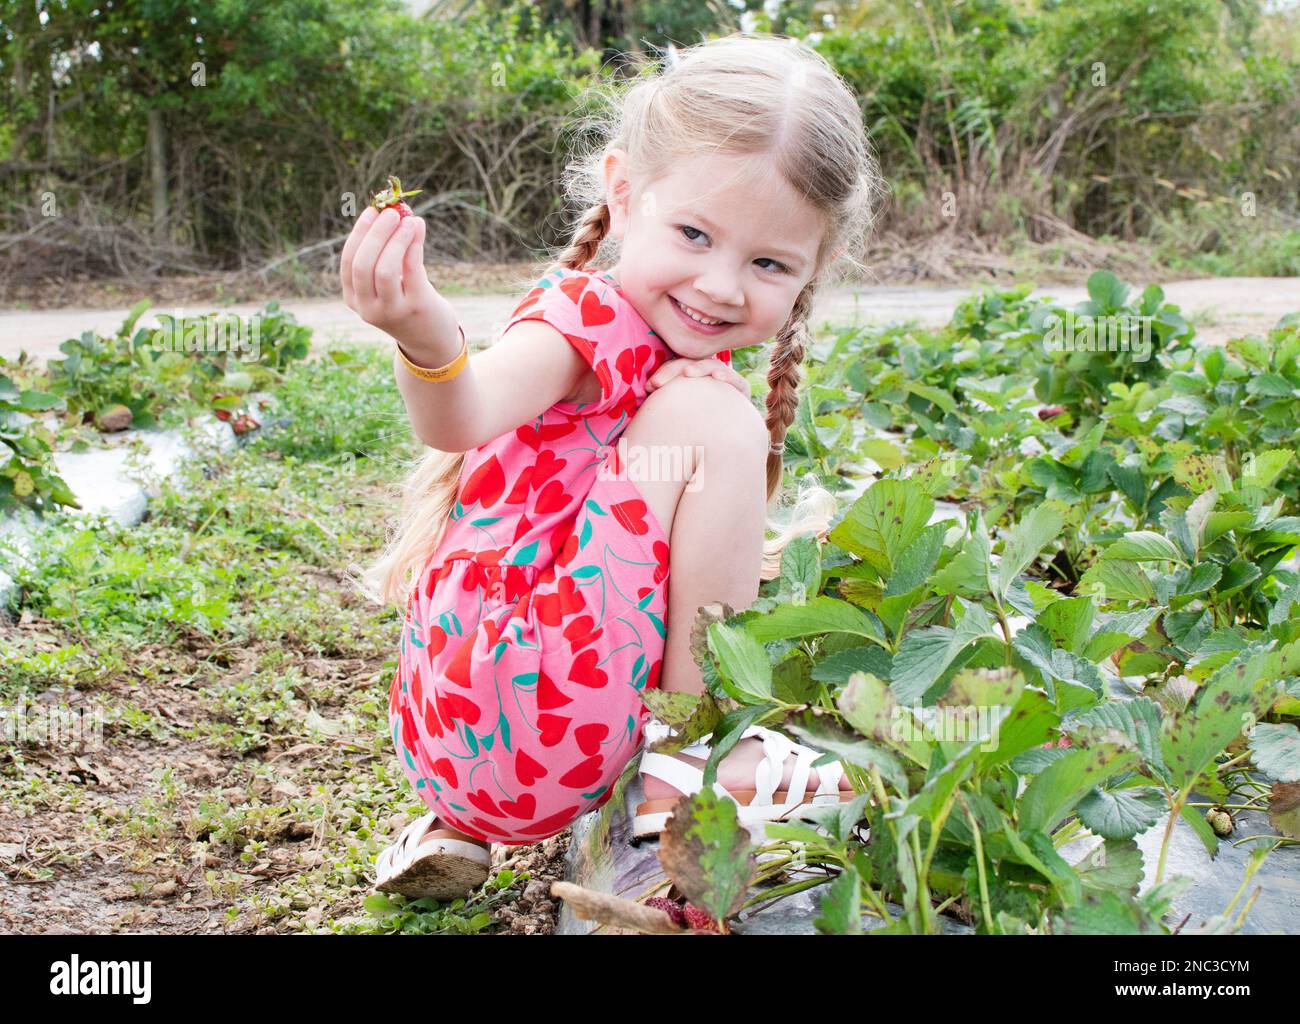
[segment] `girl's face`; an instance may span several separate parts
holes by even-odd
[[[616,149],[607,154],[604,166],[612,235],[622,240],[621,259],[611,272],[632,305],[670,349],[681,357],[705,358],[722,351],[758,344],[774,337],[788,319],[797,296],[811,278],[823,230],[822,217],[759,158],[715,154],[693,158],[676,167],[670,175],[633,190],[627,174],[626,152]],[[712,326],[698,323],[689,314],[723,323]]]

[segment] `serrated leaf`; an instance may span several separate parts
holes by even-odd
[[[838,935],[859,935],[863,933],[861,918],[861,881],[853,865],[849,864],[845,869],[841,870],[822,896],[820,903],[820,914],[813,920],[814,928],[819,934]]]
[[[935,626],[909,632],[894,655],[890,685],[899,701],[906,704],[919,703],[921,699],[965,648],[980,637],[991,634],[993,628],[989,616],[979,604],[968,605],[965,615],[956,628]]]
[[[1168,560],[1173,561],[1182,561],[1182,557],[1174,544],[1162,535],[1151,531],[1131,531],[1101,551],[1101,561],[1124,561],[1135,562]]]
[[[1076,812],[1085,826],[1095,834],[1109,840],[1128,840],[1154,826],[1167,806],[1162,794],[1153,788],[1108,790],[1095,788],[1077,803]]]
[[[1253,730],[1247,743],[1254,756],[1254,761],[1259,770],[1278,782],[1289,783],[1300,782],[1300,730],[1296,725],[1288,723],[1280,724],[1258,723]]]
[[[1036,830],[1050,834],[1088,792],[1119,772],[1131,769],[1138,757],[1135,752],[1121,750],[1113,744],[1102,744],[1084,749],[1071,749],[1034,777],[1021,796],[1018,820],[1021,830]]]
[[[710,786],[683,798],[677,802],[662,834],[658,856],[666,874],[691,903],[721,922],[739,911],[745,900],[756,869],[755,851],[748,832],[739,822],[736,801],[718,795]]]
[[[1007,593],[1017,575],[1030,565],[1046,545],[1059,535],[1065,521],[1064,504],[1057,501],[1047,501],[1031,510],[1011,531],[1007,539],[996,573],[996,591],[1000,601],[1005,602]]]
[[[826,595],[820,595],[802,605],[784,603],[769,612],[751,619],[744,624],[745,633],[759,643],[825,633],[846,633],[860,636],[886,647],[888,643],[881,625],[871,613],[854,605]]]

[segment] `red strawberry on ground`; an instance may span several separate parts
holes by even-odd
[[[673,901],[661,896],[646,899],[645,904],[665,912],[671,919],[676,926],[683,928],[687,927],[686,917],[681,907]]]
[[[717,924],[711,916],[688,901],[681,910],[692,930],[719,932]]]
[[[388,176],[389,187],[373,195],[369,204],[381,213],[390,207],[395,207],[399,213],[399,217],[403,219],[413,213],[409,205],[403,201],[403,197],[418,194],[424,190],[402,191],[399,178],[392,176]]]

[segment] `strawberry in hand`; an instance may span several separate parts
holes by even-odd
[[[413,213],[409,205],[403,201],[403,197],[416,195],[423,191],[422,189],[407,191],[402,191],[400,181],[397,177],[389,175],[388,179],[389,187],[374,194],[368,204],[380,212],[394,206],[402,220]]]

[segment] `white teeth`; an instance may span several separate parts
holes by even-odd
[[[717,325],[726,322],[721,320],[713,320],[707,319],[695,313],[691,308],[686,306],[678,301],[674,300],[683,311],[693,319],[705,325]]]

